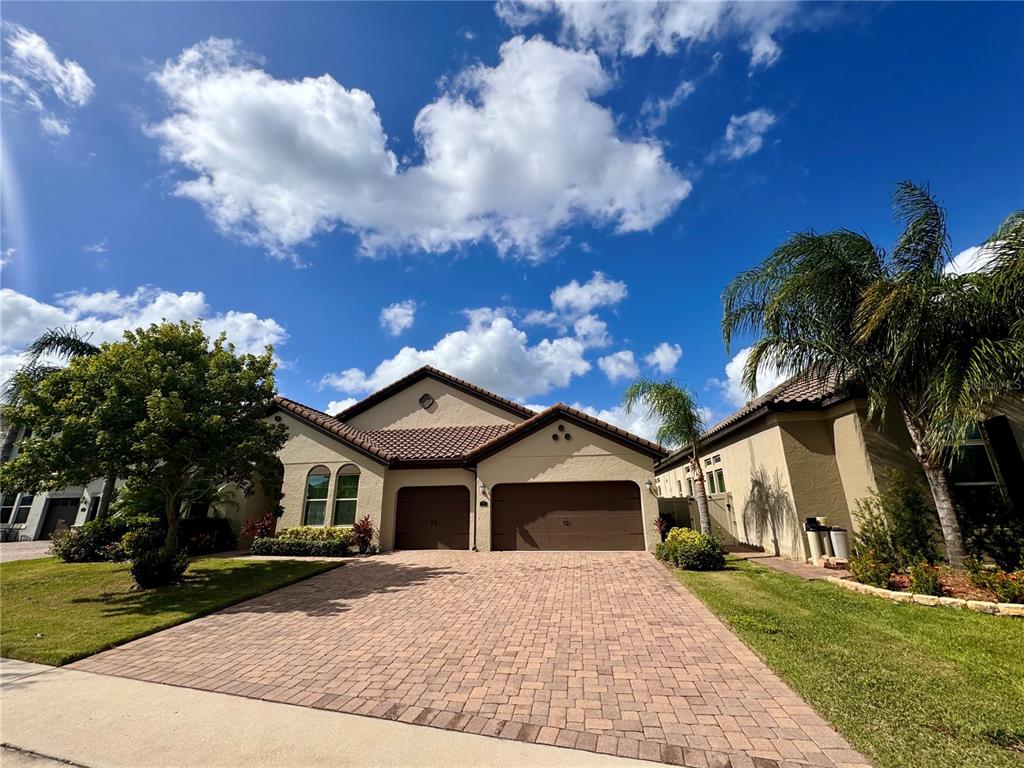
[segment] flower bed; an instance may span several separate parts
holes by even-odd
[[[911,602],[921,605],[967,609],[992,615],[1024,618],[1024,604],[995,602],[990,600],[979,600],[945,595],[941,596],[929,595],[877,587],[843,578],[828,576],[825,580],[854,591],[886,598],[895,602]]]

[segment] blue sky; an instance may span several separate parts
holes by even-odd
[[[211,331],[225,330],[245,350],[276,343],[281,392],[320,408],[358,397],[427,362],[532,405],[572,402],[648,435],[654,426],[616,410],[631,375],[672,376],[692,386],[715,419],[740,404],[738,348],[726,353],[719,330],[721,290],[732,276],[762,259],[792,231],[850,226],[887,245],[895,234],[888,197],[901,178],[927,182],[949,209],[954,253],[981,243],[1011,210],[1024,206],[1024,47],[1024,5],[1008,3],[569,5],[541,3],[182,4],[4,3],[2,288],[0,362],[9,371],[23,345],[46,326],[72,323],[106,341],[133,324],[202,317]]]

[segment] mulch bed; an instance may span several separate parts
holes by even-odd
[[[954,571],[943,568],[940,574],[940,581],[942,588],[942,596],[958,598],[968,600],[998,602],[998,599],[992,591],[986,588],[977,586],[972,583],[967,573],[963,571]],[[909,592],[909,577],[904,574],[898,573],[891,576],[890,590]]]

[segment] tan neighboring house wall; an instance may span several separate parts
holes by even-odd
[[[515,424],[521,422],[523,418],[437,380],[429,379],[412,385],[394,394],[390,398],[344,421],[356,430],[408,429],[427,427],[504,424]],[[423,408],[418,400],[426,393],[434,399],[434,404],[428,409]]]
[[[284,467],[282,507],[284,511],[278,522],[279,528],[301,525],[307,478],[313,467],[326,466],[331,474],[325,523],[330,524],[338,469],[348,464],[354,464],[360,471],[356,512],[356,519],[369,515],[376,528],[381,528],[386,469],[384,465],[324,434],[286,413],[281,413],[280,417],[289,430],[289,439],[278,455]]]
[[[659,541],[653,524],[658,514],[657,497],[647,489],[646,482],[653,481],[654,460],[588,430],[577,424],[557,420],[478,463],[475,473],[483,488],[477,501],[477,545],[480,550],[489,551],[491,546],[490,490],[502,483],[584,482],[589,481],[622,480],[635,482],[640,490],[646,548],[651,551]],[[560,424],[573,436],[571,441],[553,441],[551,435],[557,431]],[[480,507],[481,501],[487,501],[487,507]]]

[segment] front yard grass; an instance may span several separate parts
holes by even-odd
[[[679,579],[736,632],[775,671],[870,760],[883,768],[964,768],[974,766],[1021,768],[1024,764],[1024,621],[949,609],[900,604],[852,592],[824,582],[809,582],[731,557],[725,571],[705,573],[677,571]]]
[[[136,590],[126,563],[65,563],[52,558],[5,563],[0,570],[0,656],[53,665],[65,664],[150,633],[167,628],[337,567],[338,563],[307,561],[260,561],[210,557],[193,560],[181,583],[160,589]]]

